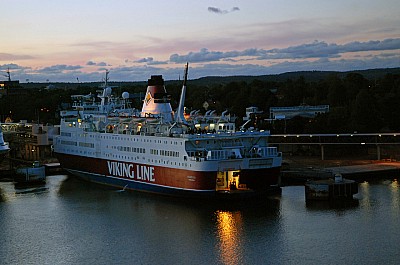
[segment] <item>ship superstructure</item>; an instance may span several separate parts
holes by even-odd
[[[72,110],[61,112],[60,135],[54,139],[54,150],[63,168],[76,175],[90,181],[121,187],[128,189],[183,196],[202,196],[211,197],[220,194],[243,194],[248,195],[265,193],[270,187],[278,183],[282,158],[276,147],[268,147],[268,131],[236,131],[234,116],[228,115],[226,111],[218,116],[210,111],[201,116],[197,110],[185,115],[184,110],[187,76],[187,65],[178,110],[173,111],[170,102],[170,97],[167,93],[162,76],[152,76],[149,82],[141,110],[133,109],[129,103],[129,93],[124,92],[120,98],[113,95],[110,87],[106,85],[95,95],[78,95],[71,97],[74,101]]]

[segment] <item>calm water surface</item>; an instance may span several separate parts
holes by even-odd
[[[283,187],[282,195],[269,198],[259,202],[245,203],[237,206],[215,203],[203,203],[182,199],[176,199],[138,193],[122,192],[84,182],[64,175],[49,176],[46,186],[32,192],[15,188],[12,182],[0,182],[0,264],[400,264],[400,184],[395,180],[359,184],[359,191],[354,202],[345,205],[305,204],[304,186]]]

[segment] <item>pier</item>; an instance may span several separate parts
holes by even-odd
[[[400,133],[347,133],[345,134],[279,134],[271,135],[269,139],[271,144],[278,147],[278,149],[285,154],[289,154],[290,155],[297,152],[299,153],[311,155],[320,155],[321,160],[325,160],[328,147],[329,148],[347,148],[363,150],[372,157],[370,158],[378,160],[387,159],[392,161],[400,159]]]
[[[310,180],[323,180],[331,178],[338,174],[342,175],[344,178],[354,180],[361,182],[367,180],[379,178],[398,178],[400,175],[400,162],[394,161],[373,160],[351,159],[339,159],[325,160],[323,161],[318,158],[312,157],[293,157],[284,158],[284,164],[281,173],[281,177],[282,185],[293,184],[302,184]]]

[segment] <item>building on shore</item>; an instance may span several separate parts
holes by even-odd
[[[27,161],[43,161],[52,156],[52,151],[53,137],[59,133],[59,126],[48,125],[29,123],[25,121],[21,121],[17,123],[1,123],[0,125],[4,135],[5,140],[9,143],[10,149],[10,158],[19,159]]]
[[[329,112],[329,105],[318,105],[314,106],[306,105],[299,105],[301,106],[283,107],[271,107],[270,110],[270,119],[272,120],[276,120],[291,119],[297,116],[308,118],[313,118],[320,114]]]
[[[18,80],[11,80],[11,77],[9,69],[8,69],[6,73],[7,80],[5,81],[0,81],[0,98],[4,96],[13,95],[18,95],[27,94],[28,90],[27,89],[22,87],[19,82]]]

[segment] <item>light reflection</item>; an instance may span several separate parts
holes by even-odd
[[[0,202],[4,202],[5,201],[5,197],[3,196],[3,192],[1,188],[0,189]]]
[[[368,194],[369,192],[369,187],[370,183],[369,185],[368,181],[363,181],[365,182],[360,183],[360,185],[363,191],[365,190]]]
[[[241,234],[243,222],[242,217],[240,212],[235,212],[217,211],[216,214],[217,236],[219,241],[218,248],[220,255],[220,259],[223,264],[241,264],[243,260],[243,256],[241,242]]]
[[[397,179],[395,179],[391,182],[390,189],[392,197],[392,200],[393,210],[396,210],[396,213],[400,208],[400,203],[399,201],[400,199],[399,186],[400,188],[399,183]]]
[[[359,184],[359,194],[361,195],[362,201],[362,205],[365,207],[370,209],[371,208],[370,191],[370,186],[369,182],[365,181]]]
[[[391,184],[392,189],[398,190],[396,189],[399,188],[399,183],[397,179],[394,179]]]

